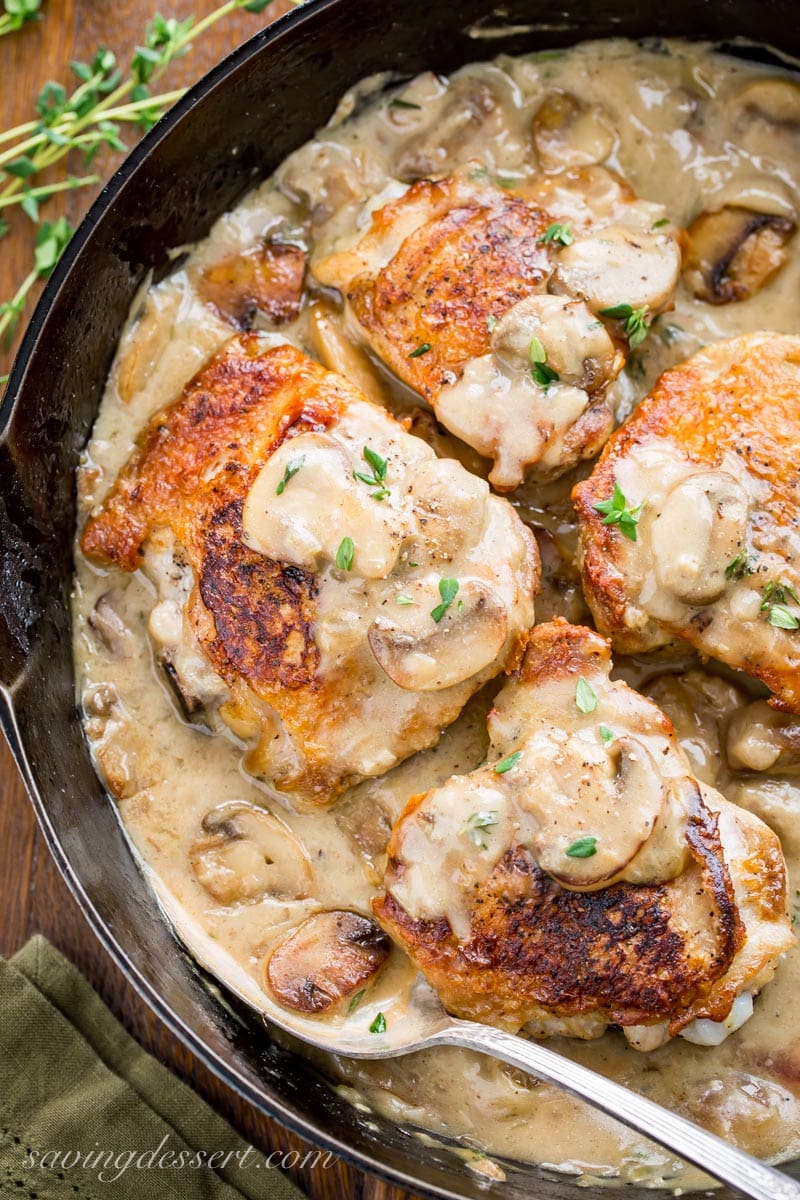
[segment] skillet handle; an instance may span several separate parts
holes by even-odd
[[[800,1183],[733,1146],[688,1120],[594,1071],[542,1045],[484,1025],[452,1020],[445,1028],[431,1036],[427,1043],[456,1045],[488,1054],[562,1088],[643,1134],[742,1194],[757,1200],[800,1200]]]

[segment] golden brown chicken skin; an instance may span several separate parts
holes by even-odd
[[[597,454],[614,424],[604,393],[623,365],[627,342],[619,323],[604,313],[621,303],[634,304],[646,320],[670,304],[680,265],[680,250],[673,230],[651,229],[662,210],[639,201],[621,180],[600,168],[563,172],[560,189],[534,181],[513,192],[487,179],[485,170],[468,168],[444,179],[418,181],[373,214],[371,227],[356,245],[313,263],[315,277],[345,293],[352,329],[399,378],[428,401],[445,427],[494,463],[490,479],[499,491],[515,487],[530,469],[542,478],[554,478],[582,459]]]
[[[776,836],[748,813],[742,817],[710,788],[702,793],[677,742],[670,722],[654,704],[610,677],[609,644],[590,630],[558,621],[536,627],[520,670],[500,692],[488,722],[492,741],[487,765],[412,799],[395,825],[389,845],[384,895],[373,904],[377,920],[403,946],[453,1014],[515,1030],[525,1025],[537,1035],[598,1036],[610,1022],[627,1027],[633,1044],[641,1042],[643,1026],[666,1038],[700,1019],[724,1021],[743,988],[757,990],[772,977],[778,957],[793,941],[787,918],[785,866]]]
[[[105,501],[88,520],[80,543],[88,558],[130,572],[141,567],[158,588],[159,601],[150,616],[150,631],[182,695],[196,697],[249,745],[248,768],[300,803],[330,804],[351,781],[382,772],[437,738],[481,684],[518,658],[532,617],[539,562],[531,536],[507,504],[455,462],[437,459],[432,450],[352,385],[288,345],[269,346],[255,333],[235,338],[199,373],[176,403],[156,416]],[[401,608],[398,592],[412,602]]]
[[[580,559],[585,593],[598,626],[621,652],[634,653],[681,641],[761,680],[773,691],[773,706],[800,712],[800,476],[796,465],[800,434],[800,338],[758,332],[714,344],[661,376],[654,389],[610,440],[589,479],[577,485],[572,495],[580,527]],[[607,510],[616,486],[634,522]]]

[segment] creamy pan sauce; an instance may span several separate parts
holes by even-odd
[[[232,334],[224,262],[270,236],[284,244],[309,246],[313,261],[351,245],[374,209],[401,195],[410,180],[473,163],[511,189],[535,173],[530,132],[544,170],[601,162],[622,174],[642,200],[662,205],[677,228],[720,209],[741,226],[741,209],[760,214],[771,239],[755,267],[734,258],[741,232],[714,229],[705,258],[679,285],[674,311],[661,316],[611,387],[617,419],[624,419],[660,372],[711,341],[758,329],[795,333],[800,320],[800,246],[791,241],[800,176],[800,90],[774,71],[677,42],[648,48],[613,41],[465,68],[448,82],[429,74],[387,93],[384,80],[364,85],[342,101],[335,120],[212,230],[165,281],[140,296],[120,348],[78,480],[83,514],[105,496],[145,424]],[[152,648],[154,588],[144,576],[94,569],[78,552],[74,604],[78,693],[97,767],[116,799],[123,822],[182,938],[205,965],[258,1008],[266,953],[304,919],[324,908],[367,913],[380,886],[389,828],[410,796],[478,766],[487,756],[485,720],[493,685],[474,699],[436,747],[353,789],[331,811],[293,814],[241,768],[242,747],[233,735],[214,735],[182,713]],[[486,1155],[547,1164],[578,1177],[688,1187],[700,1178],[642,1139],[560,1092],[486,1058],[447,1048],[383,1064],[315,1058],[353,1099],[410,1126],[457,1138],[471,1167],[492,1177],[503,1173]],[[782,1159],[800,1154],[800,1035],[796,1021],[800,952],[791,950],[745,1025],[720,1046],[708,1048],[677,1040],[643,1055],[613,1031],[592,1042],[557,1039],[557,1049],[675,1108],[763,1158]],[[652,695],[671,717],[699,778],[766,820],[781,837],[791,874],[791,897],[800,899],[799,728],[752,696],[686,659],[657,666],[621,662],[620,673]],[[485,478],[489,464],[434,424],[411,393],[380,370],[350,341],[331,297],[320,288],[281,334],[400,412],[415,410],[413,431]],[[536,619],[556,614],[587,620],[573,565],[572,473],[554,484],[523,483],[509,498],[539,533],[546,580]],[[358,1020],[401,1012],[413,972],[394,949]],[[709,303],[724,255],[740,274],[740,299],[722,306]],[[268,868],[257,850],[266,820],[282,850]],[[235,820],[244,835],[227,845],[224,821]],[[764,256],[782,268],[762,282]]]

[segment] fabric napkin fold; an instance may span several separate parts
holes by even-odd
[[[35,937],[9,962],[0,961],[0,1196],[14,1195],[23,1200],[205,1200],[304,1200],[304,1194],[271,1162],[247,1143],[191,1090],[129,1037],[79,972],[42,937]]]

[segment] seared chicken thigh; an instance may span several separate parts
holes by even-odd
[[[155,417],[105,502],[89,516],[81,548],[94,561],[148,574],[160,592],[149,628],[188,706],[200,709],[213,724],[217,716],[250,745],[247,767],[296,801],[325,805],[358,778],[380,774],[421,748],[433,744],[481,684],[518,661],[532,617],[539,565],[533,537],[504,500],[490,495],[487,484],[435,452],[343,379],[286,344],[272,345],[255,334],[233,339],[191,382],[178,402]]]
[[[543,479],[556,477],[580,460],[596,454],[611,432],[614,420],[605,393],[624,363],[623,348],[636,339],[630,317],[644,330],[652,316],[670,305],[682,262],[679,243],[660,206],[639,201],[625,184],[600,167],[574,169],[508,191],[487,181],[485,170],[474,168],[438,181],[422,180],[372,214],[372,225],[356,245],[312,264],[317,279],[344,292],[353,329],[400,379],[426,398],[445,427],[494,463],[490,480],[501,491],[517,486],[528,471]]]
[[[774,693],[774,706],[800,713],[800,476],[796,462],[800,440],[800,338],[759,332],[710,345],[683,364],[663,374],[652,391],[610,441],[589,479],[577,485],[572,496],[580,523],[580,552],[584,589],[599,629],[623,652],[637,654],[678,640],[764,681]]]
[[[610,677],[609,643],[591,631],[558,620],[535,629],[519,673],[501,689],[489,718],[491,744],[488,764],[411,800],[391,833],[384,895],[373,904],[378,921],[404,946],[452,1013],[516,1030],[525,1025],[536,1035],[598,1036],[610,1022],[626,1026],[633,1044],[643,1049],[689,1027],[698,1039],[708,1034],[695,1021],[725,1022],[742,992],[757,990],[770,979],[779,955],[794,943],[786,913],[785,868],[779,842],[767,827],[695,780],[667,717],[650,701]]]

